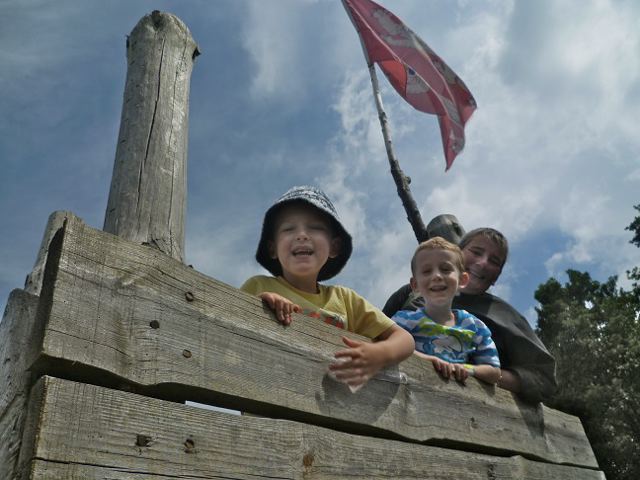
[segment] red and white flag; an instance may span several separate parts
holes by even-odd
[[[476,108],[476,103],[472,95],[464,83],[431,48],[393,14],[371,0],[342,0],[351,18],[363,44],[368,63],[377,63],[398,93],[410,104],[419,111],[438,115],[446,162],[446,171],[450,168],[457,154],[461,152],[465,143],[464,126]]]

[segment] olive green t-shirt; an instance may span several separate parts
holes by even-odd
[[[290,284],[282,277],[254,276],[249,279],[242,285],[241,290],[256,295],[266,292],[274,292],[297,304],[302,308],[305,315],[321,319],[325,322],[340,328],[374,339],[395,324],[380,310],[354,291],[346,287],[340,286],[330,286],[318,284],[318,294],[312,294],[297,289]]]

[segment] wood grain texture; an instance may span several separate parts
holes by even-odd
[[[59,229],[63,227],[65,221],[68,215],[73,215],[69,211],[57,211],[52,213],[49,217],[35,264],[33,270],[27,277],[25,284],[25,291],[34,295],[39,295],[41,290],[45,266],[49,249],[49,245],[54,235]]]
[[[57,375],[104,385],[142,386],[151,395],[213,404],[268,416],[277,416],[310,422],[351,432],[381,435],[484,452],[515,454],[561,464],[598,467],[579,419],[542,406],[520,403],[508,392],[472,380],[465,386],[439,379],[428,362],[413,357],[373,379],[355,395],[325,374],[333,353],[342,347],[341,332],[314,319],[298,316],[290,328],[279,326],[258,299],[208,277],[156,251],[87,227],[77,218],[69,218],[64,231],[52,243],[47,270],[42,295],[42,316],[48,320],[43,346],[43,362],[50,371],[59,362],[64,368]]]
[[[181,261],[184,254],[184,221],[186,206],[186,181],[190,76],[198,49],[187,27],[176,17],[170,14],[156,11],[142,18],[127,39],[127,57],[128,65],[119,135],[113,174],[104,225],[104,230],[135,242],[152,246]]]
[[[9,479],[13,476],[18,456],[24,423],[26,404],[31,382],[31,375],[28,369],[35,358],[41,338],[35,334],[35,317],[39,298],[20,290],[15,290],[10,293],[0,327],[0,479]]]
[[[383,439],[362,437],[290,421],[232,415],[204,410],[100,387],[45,377],[36,386],[30,417],[40,419],[36,429],[29,431],[35,442],[30,457],[21,458],[25,480],[89,479],[136,480],[146,478],[169,479],[307,479],[322,480],[351,478],[364,480],[389,479],[525,479],[599,480],[604,478],[599,471],[530,461],[519,457],[497,457]]]

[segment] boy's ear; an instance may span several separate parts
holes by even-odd
[[[329,258],[335,258],[340,254],[342,247],[342,238],[338,236],[334,237],[331,241],[330,247]]]
[[[417,283],[414,277],[412,276],[410,279],[410,284],[411,288],[414,292],[417,291]]]
[[[268,251],[270,258],[275,259],[277,259],[277,252],[275,244],[276,243],[270,240],[267,243]]]
[[[459,283],[459,288],[461,288],[465,287],[468,283],[470,278],[468,273],[467,272],[463,272],[460,274]]]

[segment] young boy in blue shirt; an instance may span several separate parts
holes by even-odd
[[[438,236],[418,245],[411,262],[412,276],[410,280],[411,288],[425,298],[425,306],[417,311],[399,311],[393,317],[393,321],[413,335],[416,345],[416,354],[432,362],[435,370],[445,378],[453,377],[463,383],[470,374],[492,385],[500,380],[500,365],[497,350],[491,337],[491,332],[481,320],[464,310],[452,310],[452,302],[460,287],[464,287],[469,281],[469,275],[465,271],[463,254],[459,247]]]
[[[415,345],[412,337],[356,292],[346,287],[323,285],[317,282],[334,277],[345,265],[352,251],[352,239],[339,220],[333,204],[322,191],[313,187],[304,186],[291,188],[266,212],[256,256],[257,261],[274,276],[253,276],[242,285],[241,290],[259,296],[275,313],[278,320],[285,325],[290,325],[292,312],[301,312],[311,316],[321,318],[328,323],[372,339],[373,343],[357,341],[343,336],[343,341],[348,348],[335,353],[336,362],[329,366],[336,378],[352,387],[361,386],[381,369],[389,365],[398,363],[411,355]]]

